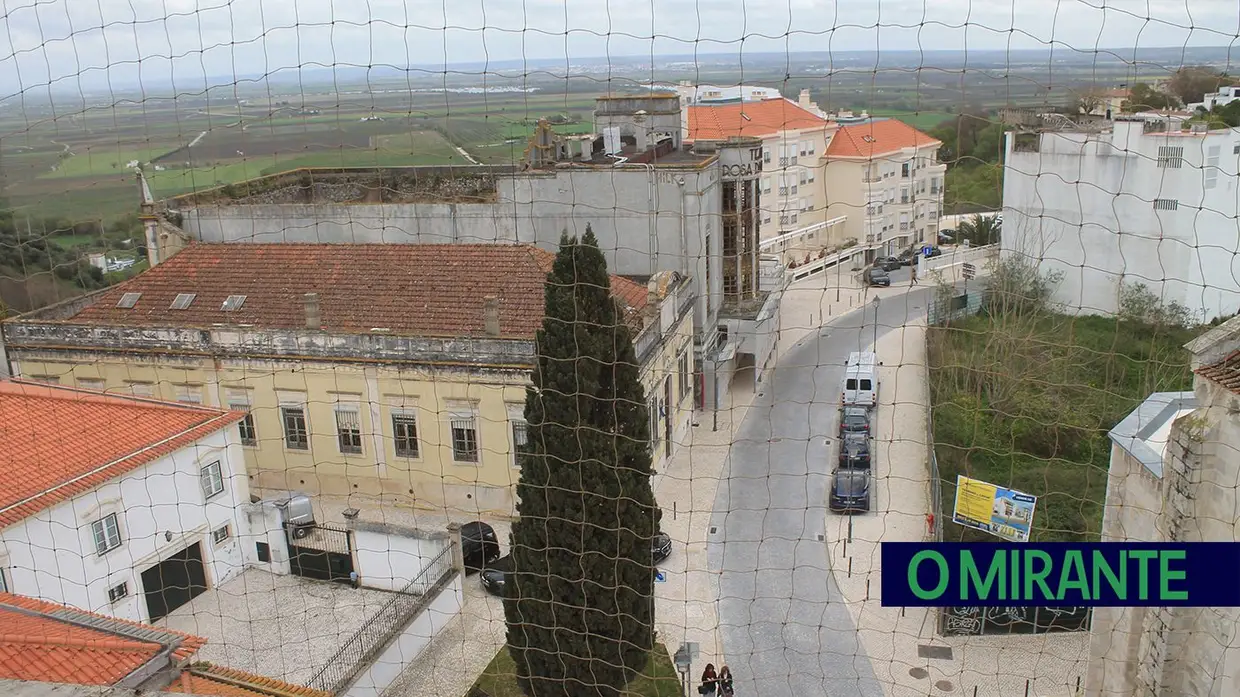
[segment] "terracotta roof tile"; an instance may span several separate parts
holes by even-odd
[[[484,333],[484,297],[491,295],[499,299],[501,337],[529,339],[541,327],[544,305],[544,284],[555,255],[532,245],[488,244],[192,244],[159,265],[103,293],[94,304],[77,313],[69,322],[121,326],[209,327],[214,324],[250,324],[260,328],[293,330],[305,328],[304,294],[318,293],[323,330],[339,332],[365,332],[382,327],[397,335],[457,337]],[[645,287],[613,274],[612,291],[632,311],[643,309],[647,302]],[[187,310],[169,309],[176,296],[183,293],[195,295]],[[225,312],[221,305],[232,295],[246,295],[239,309]],[[125,293],[142,293],[131,309],[116,307]]]
[[[13,607],[47,613],[69,610],[84,618],[100,618],[105,616],[69,608],[65,606],[7,593],[0,593],[0,678],[18,680],[87,685],[113,685],[159,653],[160,644],[134,640],[104,631],[74,626],[51,617],[31,615],[14,611]],[[187,660],[207,641],[202,638],[113,618],[107,618],[140,629],[157,631],[182,637],[183,641],[173,655],[178,660]]]
[[[60,386],[5,379],[0,382],[0,452],[5,453],[0,469],[5,486],[0,487],[0,528],[87,491],[111,479],[189,445],[245,417],[244,413],[131,397],[118,396]]]
[[[942,145],[940,141],[917,129],[896,119],[885,119],[860,124],[841,127],[834,135],[826,153],[828,157],[857,158],[871,158],[899,151],[906,148]]]
[[[213,665],[209,663],[195,663],[182,672],[181,677],[167,688],[167,692],[180,693],[187,693],[212,697],[332,697],[331,693],[237,670]]]
[[[720,140],[736,136],[764,137],[788,130],[827,129],[832,123],[784,98],[777,98],[759,101],[722,105],[701,105],[688,107],[688,140]]]
[[[1240,394],[1240,351],[1234,351],[1224,359],[1214,364],[1198,368],[1195,373],[1200,376],[1216,383],[1234,393]]]

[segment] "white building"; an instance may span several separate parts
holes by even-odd
[[[826,149],[838,126],[791,100],[778,98],[725,104],[688,106],[685,112],[688,142],[724,140],[739,137],[761,138],[762,142],[761,212],[760,239],[765,242],[784,236],[810,239],[814,243],[802,251],[799,244],[784,245],[782,249],[766,250],[782,255],[785,262],[801,260],[790,256],[798,251],[815,253],[831,244],[831,230],[824,224],[827,220],[827,191],[823,177]],[[807,231],[802,235],[791,235],[796,231]],[[840,219],[831,228],[843,224]]]
[[[866,250],[867,262],[880,255],[892,255],[912,246],[936,242],[943,200],[946,165],[938,162],[937,153],[942,143],[920,130],[894,119],[877,119],[864,123],[840,127],[834,134],[826,151],[824,180],[827,197],[827,220],[846,216],[846,221],[833,235],[833,239],[852,241]]]
[[[711,409],[717,392],[726,392],[736,369],[753,364],[757,381],[772,361],[783,285],[762,286],[759,245],[760,185],[764,154],[762,140],[751,138],[683,143],[680,98],[672,92],[645,96],[599,97],[593,116],[598,135],[557,136],[548,125],[538,126],[518,167],[409,167],[346,171],[296,170],[233,186],[188,194],[164,202],[160,213],[146,186],[143,193],[148,259],[153,267],[192,241],[236,243],[527,243],[555,251],[563,232],[581,235],[590,224],[613,274],[648,277],[671,270],[689,279],[694,297],[694,375],[701,378],[697,405]]]
[[[1007,134],[1005,164],[1003,253],[1036,261],[1043,271],[1064,274],[1052,297],[1069,312],[1083,314],[1113,314],[1118,311],[1122,288],[1139,282],[1167,302],[1178,301],[1204,321],[1240,310],[1240,276],[1237,175],[1240,134],[1230,130],[1180,132],[1141,118],[1117,117],[1111,126],[1095,132],[1073,131]]]
[[[1240,319],[1231,319],[1187,344],[1195,374],[1192,392],[1154,394],[1111,431],[1112,449],[1102,533],[1102,542],[1240,542],[1235,514],[1240,507],[1240,469],[1234,456],[1240,446],[1240,420],[1235,416],[1240,389]],[[1115,607],[1094,609],[1090,637],[1089,663],[1084,694],[1088,697],[1127,697],[1137,695],[1191,695],[1195,697],[1221,697],[1240,694],[1240,650],[1235,641],[1240,608]]]
[[[155,621],[207,589],[226,582],[258,557],[241,504],[250,502],[237,428],[245,413],[121,396],[34,382],[0,381],[0,451],[4,452],[4,486],[0,488],[0,590],[134,621]]]
[[[1219,88],[1215,93],[1205,94],[1202,102],[1192,103],[1188,104],[1186,108],[1189,112],[1193,112],[1199,109],[1210,111],[1215,107],[1219,107],[1224,106],[1240,98],[1240,86],[1227,86]]]

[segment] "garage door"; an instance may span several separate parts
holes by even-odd
[[[207,589],[205,570],[203,562],[201,544],[196,543],[157,565],[145,571],[141,575],[150,621],[155,621],[184,605]]]

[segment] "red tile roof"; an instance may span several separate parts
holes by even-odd
[[[1224,359],[1214,364],[1198,368],[1195,373],[1200,376],[1216,383],[1234,393],[1240,394],[1240,351],[1233,351]]]
[[[323,330],[350,333],[369,333],[372,328],[387,328],[394,335],[456,337],[484,334],[484,297],[498,297],[501,337],[532,339],[543,320],[545,279],[556,256],[532,245],[490,244],[192,244],[159,265],[101,294],[96,303],[75,314],[68,322],[120,326],[209,327],[214,324],[247,324],[266,329],[305,329],[304,294],[317,292]],[[611,281],[612,292],[630,310],[640,310],[648,303],[645,286],[614,274]],[[170,310],[173,300],[181,293],[196,294],[187,310]],[[225,312],[222,304],[231,295],[247,296],[238,310]],[[142,293],[131,309],[116,307],[125,293]]]
[[[175,682],[167,687],[166,692],[183,693],[214,697],[268,697],[272,695],[278,695],[282,697],[332,697],[331,693],[293,684],[278,680],[206,663],[197,663],[188,667]]]
[[[819,129],[826,130],[832,123],[784,98],[777,98],[753,102],[719,105],[700,105],[688,107],[688,140],[720,140],[736,136],[765,137],[787,130]]]
[[[863,158],[867,159],[899,151],[906,148],[942,145],[940,141],[917,129],[896,119],[885,119],[841,127],[834,135],[826,153],[828,157],[855,158]]]
[[[86,621],[104,616],[22,596],[0,592],[0,678],[16,680],[88,685],[112,685],[157,655],[162,648],[158,643],[140,641],[109,632],[70,625],[46,614],[67,611]],[[105,618],[141,630],[160,632],[171,637],[180,637],[183,641],[172,656],[179,661],[187,660],[207,641],[202,638],[113,618]],[[14,607],[45,614],[33,615],[15,611]]]
[[[89,490],[109,480],[191,444],[245,417],[244,413],[131,397],[125,397],[59,386],[13,380],[0,381],[0,452],[5,453],[0,466],[0,529]]]

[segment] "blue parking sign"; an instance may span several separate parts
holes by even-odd
[[[923,256],[927,258],[931,256],[933,248],[932,246],[926,245],[921,250]]]

